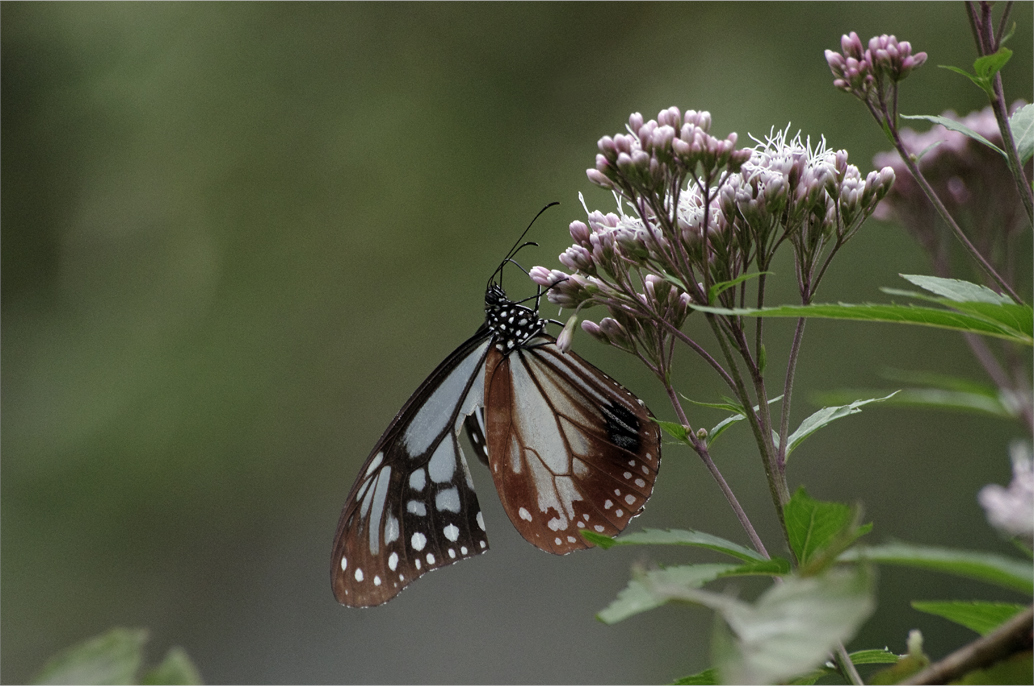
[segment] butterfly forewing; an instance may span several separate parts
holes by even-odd
[[[583,529],[614,536],[623,530],[651,495],[659,464],[660,435],[645,406],[617,382],[572,352],[560,353],[552,337],[540,333],[507,356],[494,345],[488,352],[485,382],[487,444],[490,469],[501,500],[512,523],[529,542],[546,551],[561,554],[590,546],[578,532]]]
[[[467,417],[483,405],[485,355],[491,340],[483,328],[445,360],[415,392],[380,439],[361,470],[343,509],[334,543],[332,566],[332,585],[337,601],[350,606],[371,606],[386,602],[423,573],[488,550],[481,512],[458,437]]]

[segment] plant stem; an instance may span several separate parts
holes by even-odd
[[[860,685],[865,684],[862,679],[842,642],[838,642],[835,652],[836,661],[840,668],[841,673],[849,680],[851,684]]]
[[[740,503],[712,459],[704,442],[693,437],[694,449],[698,454],[722,491],[750,540],[756,551],[769,560],[770,556]],[[681,423],[685,426],[689,426],[688,419],[673,387],[667,379],[662,379],[670,400]]]
[[[887,120],[896,149],[915,180],[920,186],[941,217],[948,225],[965,248],[997,285],[1017,303],[1022,304],[1024,302],[971,242],[952,217],[935,192],[918,168],[916,163],[901,141],[898,129],[885,108],[883,113]]]
[[[1028,222],[1034,222],[1034,192],[1025,177],[1008,120],[1008,113],[1000,71],[994,75],[992,88],[994,97],[989,96],[989,100],[1003,138],[1003,148],[1006,155],[1006,160],[1028,218]],[[981,1],[979,14],[971,2],[966,2],[967,12],[977,45],[978,53],[982,56],[992,55],[999,49],[999,40],[995,34],[991,14],[991,5]]]
[[[1032,621],[1034,621],[1034,607],[1029,607],[1005,623],[993,632],[976,640],[926,668],[904,683],[909,684],[944,684],[957,680],[969,672],[987,667],[1016,653],[1030,651],[1032,644]]]
[[[789,499],[789,493],[782,475],[778,472],[774,452],[771,448],[771,430],[769,429],[767,442],[757,413],[752,411],[753,403],[747,390],[726,339],[714,315],[707,313],[707,319],[712,328],[730,368],[736,387],[736,393],[744,408],[747,420],[750,426],[761,454],[771,495],[788,549],[792,550],[785,520],[784,508]],[[759,410],[767,405],[767,397],[761,396],[758,403]]]
[[[790,350],[784,386],[779,434],[778,464],[785,473],[786,455],[788,446],[789,424],[794,377],[806,322],[806,318],[799,318]]]

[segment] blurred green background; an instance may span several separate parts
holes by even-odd
[[[171,644],[184,646],[209,682],[662,682],[708,667],[709,613],[694,608],[668,607],[608,628],[592,618],[625,585],[631,564],[706,558],[697,553],[622,549],[554,558],[529,547],[506,521],[486,470],[474,467],[492,546],[489,554],[428,576],[385,607],[360,612],[334,603],[328,577],[331,538],[347,491],[374,441],[426,374],[481,323],[485,279],[540,207],[561,200],[532,230],[542,248],[521,253],[526,265],[556,266],[583,191],[591,208],[611,209],[612,199],[585,180],[600,136],[620,131],[633,110],[650,117],[669,105],[712,111],[715,133],[762,134],[787,125],[847,150],[864,175],[885,139],[859,103],[833,89],[822,49],[838,49],[841,33],[893,33],[931,54],[928,65],[904,82],[904,113],[967,112],[985,105],[981,91],[935,64],[971,65],[975,55],[962,4],[499,4],[487,5],[6,3],[2,4],[2,625],[2,682],[25,681],[58,649],[116,625],[150,627],[154,660]],[[863,502],[876,527],[873,536],[1010,553],[988,526],[974,496],[983,484],[1010,480],[1007,445],[1020,429],[990,418],[876,408],[818,435],[795,454],[790,477],[819,498]],[[928,330],[818,322],[809,325],[798,377],[797,421],[816,409],[806,394],[835,388],[887,386],[877,375],[887,365],[983,378],[957,336]],[[907,608],[910,598],[1014,598],[985,587],[931,574],[883,571],[880,608],[854,645],[903,651],[907,629],[921,627],[935,656],[971,639],[967,632]],[[880,285],[905,286],[896,274],[929,272],[923,255],[899,227],[873,222],[848,246],[822,288],[820,301],[881,299]],[[695,527],[746,542],[717,489],[694,456],[671,446],[649,509],[632,527]],[[745,430],[719,444],[718,461],[773,550],[779,541],[759,463]],[[674,418],[658,384],[623,355],[579,336],[577,350],[639,393],[664,420]],[[1017,3],[1006,93],[1031,101],[1031,3]],[[678,386],[691,398],[713,401],[724,389],[686,353],[679,360]],[[789,326],[771,326],[770,366],[782,364]],[[782,263],[770,302],[791,301],[792,266]],[[748,596],[761,587],[740,581],[728,588]],[[718,416],[697,412],[695,422],[709,426]]]

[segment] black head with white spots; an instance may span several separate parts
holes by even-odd
[[[494,337],[497,348],[507,354],[544,329],[546,322],[538,316],[537,311],[509,300],[503,290],[498,284],[492,283],[486,291],[485,299],[486,323]]]

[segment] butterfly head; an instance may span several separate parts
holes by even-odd
[[[538,316],[537,310],[526,307],[509,300],[500,285],[492,282],[487,289],[485,298],[486,324],[494,337],[496,346],[502,351],[507,353],[521,345],[544,329],[546,322]]]

